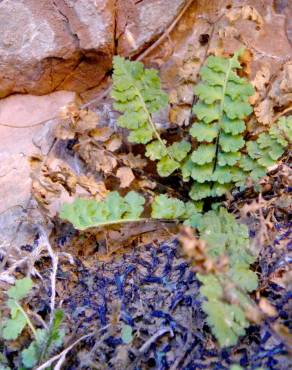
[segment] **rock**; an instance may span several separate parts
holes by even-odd
[[[173,20],[187,1],[185,0],[172,0],[170,5],[169,0],[152,0],[135,2],[122,0],[118,0],[118,14],[117,33],[116,37],[118,41],[118,54],[125,55],[136,54],[144,48],[149,43],[160,35]]]
[[[58,90],[69,90],[81,93],[99,85],[111,68],[113,55],[117,52],[124,55],[138,52],[162,33],[165,28],[169,25],[187,0],[172,0],[170,7],[169,0],[146,0],[137,2],[124,0],[2,0],[0,6],[0,97],[4,97],[13,93],[26,93],[38,95],[46,94]]]
[[[21,93],[44,94],[57,90],[65,89],[81,92],[99,84],[104,77],[106,72],[110,69],[114,47],[114,0],[17,0],[5,0],[0,2],[0,98],[13,93]]]
[[[75,93],[64,91],[59,91],[46,96],[14,95],[0,101],[0,137],[0,197],[2,201],[0,205],[0,246],[8,244],[15,235],[19,224],[26,216],[27,209],[31,196],[31,188],[30,167],[28,161],[28,157],[33,154],[47,154],[48,150],[52,143],[53,138],[49,129],[52,125],[53,120],[41,125],[35,125],[36,123],[53,118],[61,107],[75,100]],[[22,244],[26,238],[23,233],[17,236]],[[16,126],[12,127],[3,126],[3,124]]]

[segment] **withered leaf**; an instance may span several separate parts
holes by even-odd
[[[116,175],[119,178],[120,182],[120,186],[121,188],[125,188],[129,187],[129,186],[135,178],[135,177],[131,168],[129,167],[122,167],[118,168]]]
[[[106,149],[112,152],[116,151],[117,150],[121,147],[122,143],[122,139],[119,136],[115,135],[114,135],[105,143]]]
[[[142,155],[136,155],[136,156],[132,153],[128,153],[130,154],[120,154],[118,157],[124,164],[134,169],[141,169],[145,167],[147,163],[147,161],[140,156]]]

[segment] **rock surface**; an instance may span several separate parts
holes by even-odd
[[[75,92],[59,91],[46,96],[14,95],[0,101],[0,122],[8,126],[0,126],[1,147],[0,148],[0,198],[2,201],[0,205],[0,247],[8,243],[15,234],[15,230],[23,217],[31,197],[31,186],[30,169],[28,157],[34,154],[47,154],[49,148],[52,143],[53,138],[50,134],[51,120],[43,125],[36,125],[37,122],[51,119],[61,107],[75,100]],[[24,239],[24,236],[20,234],[20,238]]]
[[[113,56],[117,51],[124,55],[141,50],[164,30],[167,25],[174,19],[186,0],[173,0],[169,7],[169,0],[147,0],[141,1],[113,0],[2,0],[0,6],[0,97],[4,97],[13,93],[27,93],[40,95],[45,94],[58,90],[66,90],[82,92],[97,86],[111,69]]]
[[[118,28],[117,32],[118,48],[118,54],[126,55],[137,54],[143,47],[161,34],[173,20],[187,2],[186,0],[172,0],[171,3],[167,0],[155,0],[141,1],[137,2],[120,0],[118,2]]]
[[[108,0],[21,0],[17,1],[11,0],[0,1],[0,47],[1,51],[0,60],[0,96],[5,96],[15,92],[22,93],[45,94],[55,90],[68,90],[83,91],[99,83],[110,68],[114,45],[114,0]]]

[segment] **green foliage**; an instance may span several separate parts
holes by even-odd
[[[114,191],[109,194],[104,201],[100,201],[77,198],[72,204],[64,204],[60,212],[60,218],[71,222],[76,229],[83,230],[92,227],[96,227],[105,226],[111,224],[120,223],[139,220],[144,208],[145,198],[133,191],[129,192],[125,197],[121,197],[118,192]]]
[[[152,210],[151,217],[158,219],[174,219],[183,221],[184,220],[189,220],[195,215],[199,214],[202,210],[202,205],[201,201],[196,203],[191,201],[185,203],[178,199],[169,197],[163,194],[163,195],[156,196],[152,204]]]
[[[241,168],[251,173],[251,177],[256,180],[265,175],[267,168],[276,164],[277,160],[283,155],[287,146],[291,145],[292,137],[292,116],[280,118],[277,122],[272,125],[268,132],[261,133],[256,141],[248,141],[246,147],[248,153],[241,158],[240,163]]]
[[[156,70],[152,69],[144,69],[143,63],[137,62],[133,62],[126,60],[122,57],[116,56],[113,62],[114,69],[113,78],[113,86],[111,96],[115,99],[114,108],[124,114],[118,120],[119,126],[130,130],[129,141],[137,143],[147,144],[157,133],[156,129],[153,123],[151,115],[166,106],[168,99],[167,95],[160,89],[160,80]]]
[[[2,331],[2,335],[5,340],[14,340],[18,338],[27,325],[31,328],[35,339],[30,343],[29,347],[22,351],[21,356],[23,365],[27,368],[32,368],[38,364],[38,362],[47,356],[51,355],[54,350],[62,345],[65,332],[60,327],[64,315],[62,310],[56,310],[54,313],[54,318],[51,326],[47,329],[35,329],[29,319],[28,315],[26,314],[19,301],[25,298],[31,291],[33,284],[32,280],[28,277],[16,281],[15,285],[9,289],[6,293],[8,297],[7,305],[10,309],[10,314],[11,318],[6,321]],[[3,362],[0,358],[0,365]]]
[[[207,241],[207,253],[210,258],[215,260],[223,256],[227,256],[229,260],[229,268],[227,272],[223,273],[204,275],[199,274],[198,277],[202,284],[201,292],[207,299],[203,304],[203,309],[207,315],[207,320],[221,346],[228,346],[236,344],[239,336],[244,335],[245,331],[249,324],[245,314],[245,309],[251,305],[250,300],[247,293],[257,289],[257,277],[255,273],[249,269],[251,263],[255,262],[255,256],[252,254],[249,243],[248,229],[245,225],[237,223],[236,219],[223,208],[218,211],[210,211],[195,220],[186,222],[198,230],[200,239]],[[230,285],[229,290],[232,289],[232,295],[235,297],[238,304],[228,302],[225,297],[224,287],[227,281]]]
[[[63,344],[63,340],[65,335],[65,331],[60,328],[64,315],[63,310],[56,310],[54,313],[54,319],[51,328],[47,329],[37,329],[36,332],[35,340],[31,342],[28,348],[22,351],[22,361],[25,367],[29,368],[33,368],[43,358],[49,356],[57,349]]]
[[[245,124],[243,120],[253,111],[248,102],[248,97],[252,95],[254,91],[252,86],[244,79],[237,75],[236,70],[241,68],[238,58],[240,54],[236,53],[232,58],[226,58],[211,56],[207,59],[206,65],[201,69],[200,74],[202,82],[195,88],[195,92],[199,98],[199,102],[194,106],[193,110],[199,121],[192,126],[190,133],[198,142],[198,148],[191,154],[187,169],[184,168],[184,179],[188,181],[191,177],[195,181],[190,193],[191,198],[196,200],[211,196],[220,196],[230,189],[235,185],[243,184],[247,175],[237,166],[241,156],[240,150],[246,145],[243,136],[245,129]]]
[[[6,321],[2,330],[2,335],[4,339],[9,340],[15,340],[21,333],[27,324],[27,319],[23,313],[20,306],[18,301],[19,301],[27,296],[31,290],[33,284],[30,278],[27,277],[16,281],[15,285],[7,291],[7,295],[9,298],[7,302],[7,306],[9,307],[10,311],[10,316],[11,318]]]
[[[117,56],[114,60],[113,87],[111,95],[115,99],[114,108],[123,113],[118,120],[118,125],[130,131],[128,139],[134,143],[148,144],[146,147],[146,156],[153,160],[158,160],[157,169],[158,174],[162,177],[167,177],[180,167],[180,163],[191,149],[190,143],[183,141],[167,146],[166,141],[161,139],[155,124],[151,115],[166,106],[168,99],[166,94],[161,90],[159,77],[156,70],[152,69],[145,69],[142,63],[129,61]],[[152,141],[155,136],[156,140]]]

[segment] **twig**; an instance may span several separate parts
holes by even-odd
[[[34,370],[41,370],[45,369],[49,367],[56,361],[64,356],[66,356],[71,349],[75,347],[78,343],[91,336],[95,334],[96,333],[90,333],[88,334],[87,334],[78,339],[72,344],[60,353],[57,355],[56,355],[37,368]]]
[[[171,329],[169,328],[164,328],[162,329],[161,329],[157,332],[144,343],[138,350],[140,354],[142,354],[146,352],[150,347],[152,343],[153,343],[160,337],[164,335],[169,332],[173,337],[173,333]]]

